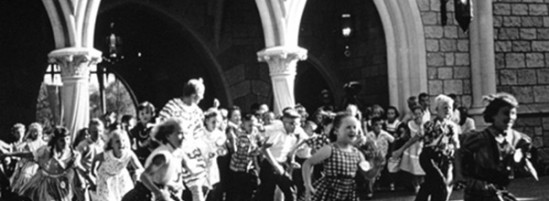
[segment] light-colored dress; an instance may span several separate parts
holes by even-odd
[[[132,180],[128,171],[126,168],[128,164],[132,158],[134,154],[131,150],[127,149],[123,149],[122,154],[120,158],[116,158],[111,150],[104,152],[104,160],[101,164],[98,169],[97,186],[96,192],[92,194],[92,200],[97,201],[117,200],[121,200],[124,195],[134,187]]]
[[[420,140],[416,142],[409,147],[404,151],[401,159],[400,168],[402,170],[410,173],[414,175],[419,176],[425,175],[425,173],[421,167],[419,161],[419,156],[423,147],[423,141]],[[408,125],[410,132],[410,138],[418,135],[422,135],[423,129],[421,125],[417,125],[414,121],[408,121]]]
[[[37,163],[33,159],[21,158],[17,163],[13,174],[10,180],[12,191],[16,193],[20,193],[21,188],[34,176],[39,167]],[[27,141],[17,148],[17,152],[34,152],[46,144],[43,140],[39,139],[33,141]]]
[[[199,137],[199,141],[202,141],[203,147],[202,145],[203,152],[206,156],[207,172],[208,177],[207,182],[207,186],[211,188],[214,185],[220,182],[220,173],[217,161],[217,157],[220,155],[224,155],[227,151],[224,146],[227,140],[227,138],[225,134],[219,130],[216,129],[210,132],[204,129],[204,134]]]
[[[63,152],[63,155],[58,159],[53,157],[52,148],[48,146],[43,146],[34,152],[33,151],[34,160],[38,163],[40,168],[37,172],[20,191],[22,196],[27,197],[35,201],[71,201],[73,197],[74,166],[74,162],[80,158],[79,153],[69,149]]]

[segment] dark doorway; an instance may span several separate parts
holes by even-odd
[[[323,105],[321,95],[321,91],[325,89],[330,89],[329,85],[318,70],[309,61],[303,61],[298,63],[297,69],[297,73],[295,83],[295,94],[296,104],[298,103],[306,107],[308,113],[311,115],[315,110]]]
[[[182,96],[182,87],[189,79],[202,77],[207,90],[201,107],[206,108],[210,106],[214,98],[222,95],[214,89],[215,76],[211,76],[207,69],[208,64],[183,31],[183,27],[170,18],[145,6],[137,4],[124,4],[99,14],[97,21],[95,40],[95,47],[102,51],[106,57],[109,51],[107,44],[107,37],[113,33],[119,37],[119,62],[105,62],[99,65],[104,65],[108,71],[114,72],[125,80],[135,95],[138,102],[151,101],[157,108],[161,108],[169,99]]]

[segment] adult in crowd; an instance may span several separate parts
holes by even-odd
[[[204,125],[203,124],[203,112],[197,104],[204,98],[205,87],[202,78],[196,79],[191,79],[184,85],[183,90],[183,96],[179,98],[175,98],[170,100],[159,112],[159,118],[161,122],[169,118],[179,118],[190,123],[190,127],[193,133],[192,137],[196,137],[202,134]]]
[[[291,152],[300,141],[307,139],[307,135],[303,131],[300,126],[300,115],[292,108],[285,108],[283,111],[282,124],[273,124],[266,127],[265,135],[267,138],[266,143],[263,148],[265,159],[260,165],[260,176],[261,183],[258,190],[257,200],[268,201],[272,201],[274,197],[275,188],[277,185],[283,193],[286,201],[295,201],[297,196],[297,190],[295,184],[291,178],[293,165],[289,162],[292,156],[288,156]]]
[[[533,167],[528,160],[528,153],[531,147],[531,140],[528,136],[513,129],[512,127],[517,118],[517,113],[518,103],[514,96],[506,93],[499,93],[487,97],[488,104],[484,110],[483,115],[485,122],[490,123],[489,127],[481,131],[475,131],[464,134],[462,146],[457,152],[455,161],[456,171],[456,181],[465,182],[464,197],[464,201],[483,201],[518,200],[506,190],[513,177],[515,167],[525,167],[535,174]]]

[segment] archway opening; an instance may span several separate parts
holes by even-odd
[[[123,78],[134,93],[138,102],[149,101],[159,108],[172,98],[182,96],[182,86],[190,79],[202,77],[207,90],[204,99],[201,103],[201,107],[206,108],[210,106],[214,98],[223,97],[222,91],[213,89],[219,88],[216,78],[220,75],[213,75],[207,66],[211,65],[196,47],[192,38],[187,37],[188,33],[183,33],[183,28],[179,23],[164,15],[144,5],[131,3],[126,3],[100,12],[98,16],[95,37],[95,47],[105,54],[109,52],[107,37],[113,33],[119,37],[119,58],[116,62],[104,63],[107,71],[114,72]]]
[[[307,61],[303,61],[298,63],[297,73],[295,81],[295,92],[296,104],[300,104],[304,106],[309,114],[313,114],[314,111],[325,104],[321,95],[322,90],[327,90],[331,93],[331,89],[329,84],[324,78],[321,73],[311,62]],[[330,102],[334,103],[333,97],[331,98]]]
[[[346,99],[343,87],[345,83],[355,81],[361,84],[362,90],[355,96],[362,107],[374,104],[389,105],[389,95],[393,89],[388,86],[389,79],[388,74],[387,45],[385,33],[380,14],[374,2],[357,0],[344,0],[340,1],[309,1],[304,11],[301,24],[300,45],[309,51],[310,58],[315,65],[328,82],[336,101],[334,106],[341,110]],[[301,92],[299,88],[300,83],[296,82],[296,99]],[[298,63],[299,70],[305,62]],[[343,31],[347,31],[348,35],[344,35]]]
[[[90,118],[101,118],[105,111],[115,112],[118,120],[125,115],[136,116],[136,108],[134,96],[131,90],[119,76],[113,73],[108,73],[104,74],[98,73],[96,65],[90,69],[89,86],[89,100]],[[43,77],[43,81],[38,94],[36,106],[36,120],[41,123],[45,127],[51,127],[62,124],[63,115],[61,97],[61,91],[62,84],[60,67],[51,63],[47,68],[47,70]],[[102,81],[104,89],[99,89]],[[103,97],[99,94],[103,93]],[[103,76],[103,79],[98,79]],[[104,103],[104,110],[102,108]],[[104,100],[102,103],[102,97]]]

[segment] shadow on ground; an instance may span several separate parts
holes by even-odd
[[[549,176],[543,176],[537,183],[532,177],[515,179],[511,184],[509,188],[510,192],[517,196],[519,200],[527,201],[531,200],[536,201],[549,201]],[[414,201],[415,195],[411,192],[403,190],[399,190],[394,192],[385,191],[377,192],[372,200],[381,201]],[[463,191],[454,191],[451,196],[451,201],[459,201],[463,200]]]

